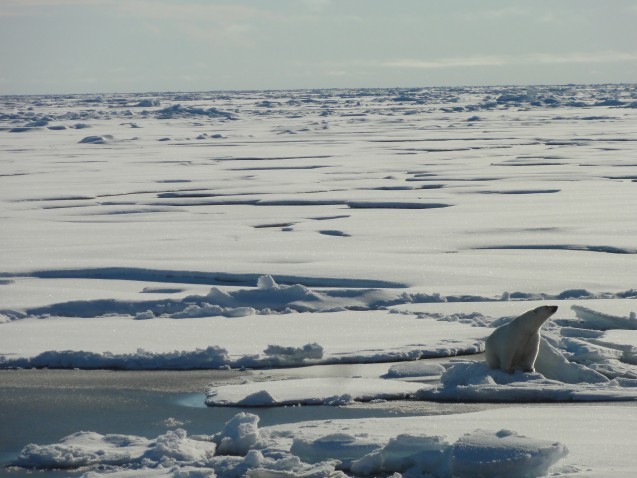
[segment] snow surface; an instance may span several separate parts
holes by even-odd
[[[302,476],[328,477],[343,476],[343,471],[363,476],[398,473],[403,476],[470,477],[510,476],[514,477],[557,476],[629,476],[637,463],[632,450],[632,436],[637,418],[634,407],[584,406],[567,407],[503,408],[467,414],[439,416],[316,421],[259,428],[259,416],[249,413],[239,413],[214,435],[187,436],[185,430],[177,429],[153,439],[130,436],[105,436],[88,432],[77,433],[50,445],[27,445],[17,460],[24,466],[44,469],[59,468],[75,469],[88,466],[101,471],[88,472],[86,476],[130,476]],[[588,433],[581,433],[581,415],[587,415]],[[492,429],[494,422],[508,428]]]
[[[310,378],[285,380],[266,382],[255,382],[237,385],[229,385],[211,388],[208,393],[206,403],[210,406],[234,406],[257,407],[269,406],[325,404],[332,405],[344,405],[357,401],[363,402],[374,400],[397,399],[406,398],[419,389],[419,385],[400,381],[352,377],[345,379]]]
[[[560,443],[528,438],[507,430],[495,432],[476,430],[461,437],[452,445],[440,436],[401,434],[383,441],[358,437],[347,433],[333,433],[314,439],[295,436],[295,431],[272,433],[258,428],[259,417],[253,414],[239,413],[225,424],[223,430],[213,436],[188,437],[183,429],[173,430],[152,440],[131,436],[101,435],[89,432],[82,432],[66,437],[56,444],[40,446],[29,445],[23,449],[16,463],[24,467],[74,469],[89,466],[111,467],[115,465],[125,465],[141,474],[172,467],[182,473],[191,472],[179,469],[189,465],[202,474],[227,473],[251,476],[276,476],[277,471],[284,476],[338,476],[336,468],[367,476],[381,473],[406,472],[442,476],[539,476],[545,474],[551,465],[568,454],[566,447]]]
[[[121,95],[0,97],[0,368],[33,367],[152,369],[305,367],[251,375],[244,384],[210,386],[208,405],[264,406],[292,404],[331,404],[398,399],[507,402],[631,401],[637,398],[636,276],[637,92],[634,85],[491,87]],[[355,434],[339,423],[273,429],[253,442],[231,425],[224,437],[189,437],[184,430],[150,440],[81,432],[49,447],[36,445],[24,449],[20,463],[36,467],[103,466],[118,476],[240,476],[337,476],[345,465],[363,473],[462,474],[468,467],[511,476],[511,462],[523,474],[542,474],[569,450],[561,475],[623,476],[636,467],[628,451],[620,455],[633,414],[631,406],[590,407],[593,425],[579,426],[578,408],[573,405],[530,409],[519,406],[457,421],[439,416],[437,432],[424,435],[430,419],[385,422],[363,421]],[[561,306],[544,328],[536,374],[508,374],[486,369],[479,354],[492,329],[543,303]],[[220,455],[218,447],[240,443],[240,457]],[[317,464],[288,453],[293,444],[303,457],[324,456]],[[273,434],[280,433],[277,453],[268,451]],[[255,419],[245,417],[241,424],[254,432]]]

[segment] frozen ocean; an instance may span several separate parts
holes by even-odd
[[[635,473],[634,433],[637,417],[637,84],[547,86],[300,90],[0,97],[0,460],[3,476],[26,476],[36,468],[40,476],[317,478],[354,476],[429,477],[626,477]],[[543,325],[534,369],[511,372],[488,367],[484,354],[487,336],[527,311],[547,304],[558,309]]]

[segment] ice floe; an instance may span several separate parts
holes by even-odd
[[[121,435],[103,435],[93,432],[78,432],[62,439],[59,443],[51,445],[41,445],[30,444],[23,449],[16,461],[16,465],[24,467],[37,468],[57,468],[68,469],[100,464],[113,465],[119,465],[126,464],[141,458],[151,445],[151,440],[140,437]]]
[[[331,379],[319,378],[304,378],[266,382],[251,382],[244,384],[213,387],[208,390],[206,404],[210,406],[226,406],[263,407],[293,405],[345,405],[355,401],[364,402],[375,400],[397,399],[406,398],[421,387],[417,384],[403,381],[365,378],[335,378]]]
[[[379,288],[371,289],[364,287],[349,289],[344,287],[334,288],[313,288],[300,284],[279,284],[270,274],[257,277],[257,287],[228,289],[214,287],[205,295],[189,295],[181,299],[171,299],[128,301],[113,299],[104,299],[89,301],[73,301],[19,310],[0,310],[4,315],[12,318],[61,316],[72,317],[93,317],[119,315],[130,315],[139,321],[157,317],[188,318],[221,316],[234,317],[258,314],[267,315],[275,313],[306,312],[330,312],[340,310],[371,310],[387,308],[398,305],[416,303],[465,302],[485,302],[503,300],[555,300],[635,297],[637,291],[631,290],[613,293],[595,293],[585,290],[568,290],[555,294],[505,292],[499,297],[485,297],[469,295],[456,295],[444,296],[438,293],[429,294],[424,292],[397,290],[393,288]],[[141,277],[155,277],[153,271],[140,271]],[[626,328],[637,327],[633,318],[624,323]],[[97,277],[103,277],[116,271],[95,272]],[[585,308],[577,305],[580,315],[585,314]],[[363,286],[366,281],[361,281],[359,285]],[[90,277],[91,273],[87,270],[86,275]],[[237,280],[250,280],[245,277]],[[350,284],[356,281],[343,281]],[[187,281],[193,281],[192,275]],[[328,278],[324,283],[331,283]]]
[[[637,401],[637,389],[634,384],[621,380],[605,380],[591,383],[587,382],[571,383],[548,379],[538,372],[532,373],[516,372],[512,374],[498,370],[490,369],[482,362],[454,364],[441,378],[442,385],[438,387],[430,386],[415,393],[415,397],[421,400],[471,402],[561,402],[584,401]]]
[[[477,430],[460,438],[454,445],[451,457],[450,469],[453,476],[463,477],[490,476],[507,476],[512,477],[541,476],[547,474],[549,467],[568,454],[566,446],[558,442],[550,442],[531,439],[508,430],[501,430],[495,433],[482,430]]]
[[[291,426],[286,430],[259,429],[259,416],[247,413],[239,413],[226,423],[221,431],[211,436],[188,436],[183,429],[172,430],[151,440],[135,436],[103,435],[91,432],[80,432],[64,438],[57,444],[25,446],[14,465],[25,468],[48,469],[100,469],[106,472],[91,471],[85,476],[171,476],[182,477],[221,476],[337,478],[347,476],[344,471],[359,476],[376,476],[380,474],[400,473],[415,477],[434,476],[438,478],[488,476],[535,477],[545,475],[550,467],[568,454],[568,448],[560,442],[526,437],[510,430],[488,431],[478,429],[462,436],[452,444],[444,436],[408,433],[370,437],[342,432],[330,433],[313,438],[306,436],[299,428]]]
[[[183,368],[254,367],[286,367],[303,365],[372,363],[406,361],[429,357],[443,357],[479,353],[482,349],[482,340],[489,330],[457,322],[418,318],[414,316],[379,310],[362,314],[358,311],[339,311],[323,314],[318,321],[315,313],[293,313],[257,316],[225,317],[212,317],[176,320],[165,318],[138,320],[122,317],[112,317],[88,320],[83,318],[16,319],[0,340],[5,350],[11,350],[9,343],[30,335],[29,341],[23,341],[18,354],[3,353],[0,363],[3,368],[12,367],[126,368],[137,369]],[[33,326],[45,333],[33,335]],[[199,332],[193,336],[193,326]],[[46,333],[54,329],[58,334]],[[79,338],[84,345],[78,346]],[[41,327],[43,321],[48,325]]]

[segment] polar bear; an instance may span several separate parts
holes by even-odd
[[[538,353],[540,342],[540,335],[539,330],[545,321],[558,310],[558,306],[541,306],[524,313],[507,324],[497,328],[486,340],[485,349],[486,362],[490,368],[498,368],[512,374],[517,369],[521,369],[525,372],[535,372],[534,365]]]

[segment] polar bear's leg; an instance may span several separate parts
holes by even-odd
[[[485,359],[489,367],[493,369],[497,369],[500,368],[500,361],[497,355],[493,349],[493,347],[491,347],[487,346],[485,352]]]
[[[540,338],[540,334],[536,333],[530,337],[524,349],[520,355],[519,364],[516,364],[522,368],[524,372],[535,372],[534,365],[539,350]]]
[[[512,344],[512,346],[503,347],[503,348],[499,350],[499,368],[504,371],[508,373],[513,373],[518,362],[519,352],[516,346]]]
[[[515,369],[515,356],[514,351],[507,351],[507,353],[504,353],[501,362],[500,368],[508,373],[514,373]]]
[[[495,369],[502,369],[502,343],[506,343],[506,339],[504,336],[506,333],[507,326],[503,326],[495,330],[487,339],[485,343],[485,358],[489,367]]]

